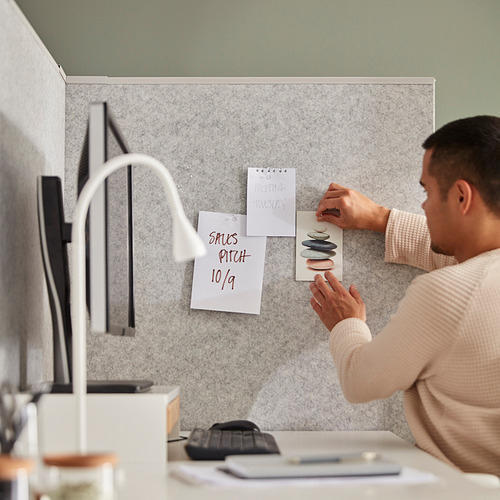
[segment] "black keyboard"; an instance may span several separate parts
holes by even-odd
[[[228,430],[195,428],[189,435],[185,448],[189,457],[195,460],[222,460],[229,455],[252,454],[280,454],[279,450],[275,440],[272,435],[255,430]]]

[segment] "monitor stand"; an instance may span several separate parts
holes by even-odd
[[[145,392],[153,386],[153,382],[149,380],[109,380],[105,381],[93,380],[87,380],[87,393],[138,393]],[[73,383],[52,383],[51,393],[73,393]]]

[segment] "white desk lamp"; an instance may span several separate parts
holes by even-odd
[[[72,370],[73,378],[73,389],[76,400],[77,448],[80,454],[86,453],[87,439],[87,427],[86,388],[87,384],[86,361],[86,275],[85,252],[85,223],[90,203],[95,193],[103,181],[113,172],[129,165],[143,165],[149,167],[155,171],[164,185],[173,219],[173,253],[175,262],[182,262],[203,256],[206,252],[204,244],[186,217],[174,182],[167,168],[159,161],[149,156],[141,154],[125,154],[111,159],[103,164],[102,168],[89,178],[80,194],[75,208],[72,227],[72,267],[74,288],[72,296],[71,313],[73,324],[73,341],[72,352],[73,366]]]

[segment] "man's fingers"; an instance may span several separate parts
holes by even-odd
[[[319,302],[313,297],[311,297],[310,302],[311,305],[313,309],[314,310],[321,321],[324,322],[325,318],[325,312],[323,308]]]
[[[335,183],[331,183],[328,189],[319,203],[318,208],[316,215],[318,216],[326,210],[331,209],[339,209],[335,200],[337,200],[346,194],[347,189],[340,185]]]
[[[318,315],[322,310],[322,308],[318,301],[313,297],[310,298],[310,303],[312,307]]]
[[[333,182],[332,182],[329,187],[329,190],[343,190],[347,189],[345,187]]]
[[[339,293],[346,290],[345,289],[340,282],[331,271],[326,271],[325,273],[325,277],[328,282],[328,283],[333,291]]]
[[[325,283],[325,277],[319,274],[317,274],[314,278],[314,288],[316,289],[320,299],[325,298],[328,300],[328,298],[333,292],[332,288],[331,287],[326,281]]]
[[[358,302],[362,302],[361,296],[355,285],[354,284],[350,287],[349,291],[352,297]]]
[[[315,281],[310,285],[310,289],[316,301],[320,303],[320,304],[325,302],[326,293],[331,292],[325,284],[323,278],[319,275],[315,275]]]
[[[332,197],[326,198],[324,197],[320,202],[318,205],[318,208],[316,212],[316,216],[320,216],[321,215],[327,210],[340,210],[341,203],[340,202],[340,198],[338,197]]]

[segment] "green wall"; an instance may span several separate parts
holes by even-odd
[[[430,76],[436,77],[436,126],[460,117],[478,114],[500,114],[500,0],[83,0],[17,0],[18,4],[54,57],[68,75],[151,76]]]

